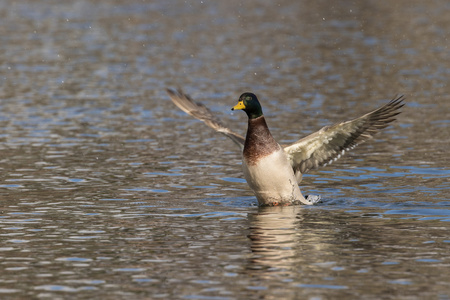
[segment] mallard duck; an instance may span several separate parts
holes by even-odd
[[[222,124],[215,114],[202,104],[194,102],[191,98],[180,90],[175,91],[168,89],[168,94],[175,105],[185,112],[200,120],[213,129],[227,136],[241,148],[243,155],[243,170],[246,181],[255,194],[260,206],[303,204],[310,205],[319,201],[320,197],[312,195],[305,198],[302,194],[298,185],[302,180],[302,175],[313,169],[329,164],[341,157],[345,152],[366,141],[394,120],[404,105],[402,96],[396,97],[385,105],[356,119],[324,127],[318,131],[303,138],[290,145],[284,146],[279,145],[271,134],[264,117],[261,105],[256,95],[252,93],[243,93],[232,110],[242,110],[248,115],[248,126],[247,133],[245,138],[229,129]]]

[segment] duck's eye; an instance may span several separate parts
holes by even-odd
[[[248,101],[252,100],[252,97],[251,96],[247,96],[246,99]]]

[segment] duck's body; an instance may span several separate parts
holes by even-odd
[[[251,189],[254,191],[260,205],[290,204],[298,201],[304,204],[312,204],[305,199],[301,193],[293,170],[283,149],[275,140],[272,136],[267,126],[264,116],[261,116],[255,119],[249,119],[247,133],[243,151],[243,170],[244,176]]]
[[[231,109],[244,110],[248,117],[248,126],[247,133],[245,138],[223,126],[213,114],[203,105],[192,101],[188,96],[179,91],[168,90],[171,99],[182,110],[203,121],[209,126],[232,139],[243,151],[243,172],[248,184],[255,194],[260,205],[314,204],[321,198],[316,196],[304,198],[298,185],[302,179],[302,175],[311,169],[329,164],[340,157],[345,152],[370,138],[381,129],[387,127],[395,118],[403,104],[402,96],[394,99],[387,104],[371,112],[353,120],[325,127],[318,131],[290,145],[283,147],[278,144],[272,136],[265,120],[260,103],[255,95],[251,93],[245,93],[240,96],[238,104]]]

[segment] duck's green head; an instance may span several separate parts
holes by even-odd
[[[236,105],[231,109],[234,110],[244,110],[248,116],[249,119],[254,119],[259,117],[263,115],[262,108],[259,102],[257,96],[252,93],[243,93],[240,97],[237,105]]]

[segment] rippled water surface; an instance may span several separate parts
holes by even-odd
[[[450,299],[450,167],[449,150],[450,96],[450,4],[446,1],[211,1],[20,1],[0,2],[0,299]],[[229,111],[243,91],[253,91],[260,97],[272,134],[282,143],[288,144],[326,125],[359,116],[388,101],[397,94],[405,94],[408,102],[397,122],[332,165],[307,174],[301,186],[305,194],[320,194],[324,202],[312,207],[257,208],[257,202],[242,177],[239,151],[230,141],[178,110],[164,93],[167,87],[180,87],[216,112],[234,130],[244,135],[247,126],[245,113]]]

